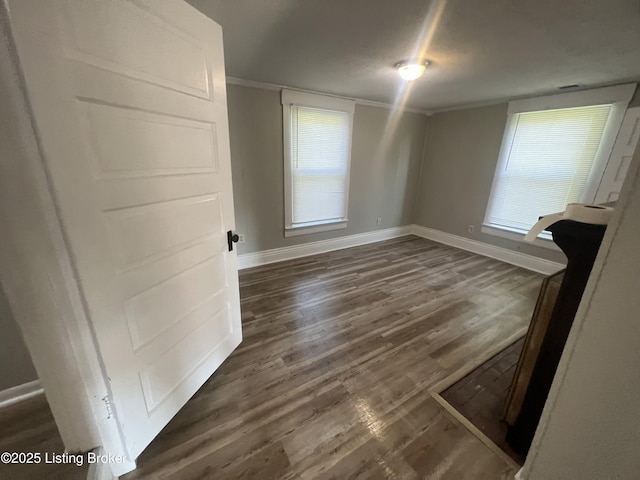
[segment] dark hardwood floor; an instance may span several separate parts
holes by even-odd
[[[440,407],[429,394],[430,387],[495,348],[498,341],[527,328],[542,276],[513,266],[409,235],[398,239],[242,271],[240,275],[244,342],[139,458],[139,468],[125,478],[218,478],[428,478],[477,479],[512,478],[515,471]]]
[[[44,394],[23,402],[0,409],[0,452],[16,452],[21,453],[36,452],[41,454],[41,459],[39,463],[22,464],[6,464],[0,461],[0,480],[6,480],[57,479],[62,480],[86,480],[89,468],[84,457],[80,466],[73,463],[59,464],[48,464],[44,454],[62,454],[65,449]],[[33,456],[31,460],[35,462]]]
[[[523,334],[530,318],[542,276],[513,266],[412,236],[397,239],[242,271],[240,275],[244,341],[240,346],[139,457],[137,470],[126,475],[126,479],[160,479],[377,478],[488,479],[513,478],[516,466],[493,452],[457,421],[430,395],[430,389],[456,373],[478,364],[507,338]]]

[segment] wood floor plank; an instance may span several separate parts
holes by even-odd
[[[512,477],[516,471],[448,414],[428,393],[433,386],[473,363],[501,341],[520,332],[529,322],[542,276],[507,264],[413,236],[382,242],[240,271],[240,284],[244,341],[140,456],[137,469],[124,479],[259,478],[305,479],[326,478],[416,478],[495,479]]]
[[[139,469],[125,478],[240,478],[264,464],[266,477],[296,478],[506,478],[516,472],[450,416],[428,395],[429,388],[464,366],[498,342],[527,326],[541,279],[539,275],[490,259],[412,236],[247,270],[240,273],[244,342],[139,459]],[[237,424],[222,420],[234,413],[214,414],[225,406],[226,397],[239,407],[233,411],[242,420]]]
[[[0,452],[40,453],[40,461],[36,463],[24,464],[8,464],[0,463],[0,479],[22,480],[39,479],[81,480],[87,479],[88,467],[85,456],[79,466],[75,463],[59,464],[47,463],[46,454],[53,458],[52,454],[62,454],[64,450],[63,443],[44,395],[39,395],[21,403],[0,409]]]

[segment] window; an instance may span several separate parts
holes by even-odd
[[[593,202],[628,102],[635,89],[635,85],[620,87],[610,87],[596,90],[556,95],[535,99],[510,102],[508,119],[485,219],[483,231],[513,238],[521,238],[541,216],[563,211],[569,202]],[[513,233],[505,235],[499,231]]]
[[[335,98],[282,90],[284,140],[285,202],[285,236],[292,236],[342,228],[346,227],[348,219],[347,213],[352,123],[355,102]]]

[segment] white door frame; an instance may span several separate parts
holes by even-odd
[[[87,316],[55,202],[50,190],[48,177],[36,134],[12,37],[6,4],[0,2],[0,107],[3,123],[0,141],[0,279],[35,366],[67,451],[87,451],[102,445],[106,453],[127,456],[116,415],[109,407],[110,394],[91,326]],[[112,466],[113,473],[117,475],[136,467],[131,459]]]
[[[597,191],[594,203],[602,203],[617,200],[631,159],[638,144],[638,120],[640,117],[640,106],[627,108],[610,154]],[[629,164],[623,164],[625,158],[629,160]]]

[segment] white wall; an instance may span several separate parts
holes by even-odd
[[[0,391],[36,380],[38,377],[17,325],[14,319],[4,292],[0,285]]]
[[[404,112],[397,116],[390,109],[360,105],[356,105],[353,126],[348,213],[349,221],[346,229],[284,238],[284,173],[282,119],[282,108],[279,91],[232,85],[227,85],[234,200],[237,232],[244,234],[245,243],[237,246],[239,254],[250,253],[363,233],[410,224],[422,158],[427,117],[418,113]],[[377,226],[377,218],[382,218],[382,226]]]
[[[507,102],[501,104],[439,113],[429,117],[425,143],[424,155],[417,197],[412,218],[412,223],[498,247],[560,263],[566,263],[566,257],[561,252],[484,233],[481,230],[490,194],[507,118]],[[476,226],[473,233],[467,231],[470,225]]]
[[[521,477],[530,480],[571,480],[640,479],[640,149],[638,147],[613,219],[608,229],[582,300],[542,417]]]

